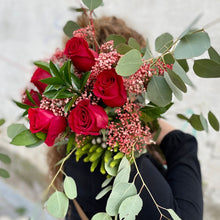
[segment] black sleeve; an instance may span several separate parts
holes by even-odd
[[[165,155],[167,162],[168,169],[167,170],[166,179],[172,191],[174,198],[178,205],[183,220],[193,219],[194,220],[201,220],[203,215],[203,201],[201,181],[201,175],[199,162],[197,156],[197,141],[192,135],[186,134],[180,131],[176,130],[166,135],[163,140],[161,144],[161,148]]]

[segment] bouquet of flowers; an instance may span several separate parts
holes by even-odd
[[[142,48],[134,38],[130,38],[127,43],[123,36],[115,35],[108,36],[104,44],[99,45],[96,39],[92,15],[94,10],[102,4],[102,0],[82,0],[86,8],[81,9],[89,16],[90,24],[85,28],[81,28],[73,21],[68,21],[64,28],[65,33],[72,35],[66,44],[64,50],[59,50],[48,60],[34,62],[37,67],[31,79],[36,89],[26,89],[20,102],[14,101],[19,107],[25,110],[23,116],[27,117],[30,127],[26,128],[23,124],[12,124],[8,129],[8,135],[12,139],[11,144],[29,147],[35,147],[44,142],[49,146],[66,146],[66,156],[59,162],[60,168],[48,188],[52,187],[53,183],[64,164],[71,154],[75,153],[77,162],[81,157],[86,162],[91,162],[91,172],[97,169],[107,177],[103,185],[103,189],[97,197],[99,199],[111,190],[106,209],[106,213],[98,213],[91,219],[111,219],[119,214],[120,219],[134,219],[142,207],[142,201],[133,183],[129,183],[130,165],[134,163],[140,176],[135,160],[141,153],[145,152],[148,145],[154,144],[160,130],[157,121],[173,104],[173,96],[180,100],[182,99],[182,94],[187,92],[187,85],[192,87],[192,83],[186,72],[190,70],[187,61],[208,51],[210,58],[194,60],[193,70],[196,75],[207,78],[214,77],[220,77],[220,55],[211,47],[209,37],[204,29],[194,29],[198,16],[192,23],[175,41],[170,33],[161,34],[155,41],[155,48],[158,53],[157,57],[153,56],[148,44],[146,48]],[[55,190],[46,203],[47,210],[55,217],[64,217],[67,212],[69,200],[77,198],[77,192],[75,182],[71,177],[65,176],[64,181],[64,192]],[[208,122],[218,132],[220,124],[211,110],[208,114],[208,120],[201,114],[194,114],[189,118],[179,113],[178,117],[189,122],[196,130],[207,130]],[[179,219],[173,210],[166,209],[174,219]],[[112,187],[108,185],[114,176],[114,183]],[[152,132],[156,133],[153,138]]]

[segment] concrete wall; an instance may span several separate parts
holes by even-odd
[[[6,135],[6,128],[8,124],[18,121],[18,117],[21,112],[11,101],[11,98],[19,100],[21,91],[27,84],[33,72],[34,68],[32,64],[33,61],[49,57],[54,52],[56,48],[61,46],[62,32],[62,28],[66,21],[77,17],[68,7],[79,7],[79,0],[46,0],[6,0],[0,0],[0,65],[1,69],[0,74],[0,97],[1,103],[0,114],[0,118],[5,118],[7,122],[1,129],[1,133],[0,152],[6,149],[21,156],[30,163],[35,166],[44,174],[47,170],[45,160],[46,145],[35,149],[26,149],[22,147],[9,146],[9,141]],[[219,0],[142,0],[104,0],[105,6],[98,9],[96,13],[99,17],[103,15],[114,15],[123,19],[132,27],[148,38],[154,50],[154,39],[163,32],[169,32],[176,38],[198,14],[202,12],[203,16],[198,23],[198,27],[202,27],[207,24],[219,18],[220,2]],[[219,212],[217,207],[220,203],[220,189],[219,184],[220,176],[219,172],[220,162],[220,135],[211,129],[207,135],[206,132],[196,133],[199,144],[199,156],[203,173],[205,208],[205,219],[218,219]],[[196,113],[203,111],[205,115],[210,108],[220,118],[220,104],[219,100],[220,86],[219,88],[220,79],[203,80],[189,73],[190,78],[198,87],[194,90],[189,88],[190,92],[184,98],[183,102],[176,101],[177,105],[173,108],[167,116],[169,122],[179,128],[192,133],[192,130],[181,121],[175,118],[175,114],[180,112],[185,113],[192,111]],[[207,29],[211,39],[212,44],[220,53],[220,22]],[[27,197],[24,188],[18,192]],[[10,215],[2,217],[0,213],[0,219],[10,219]],[[13,161],[13,163],[19,163],[19,161]]]

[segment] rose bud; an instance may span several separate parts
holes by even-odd
[[[94,51],[90,49],[87,42],[82,38],[72,37],[67,43],[65,48],[64,53],[69,59],[71,59],[75,67],[81,72],[85,72],[90,71],[92,67],[95,63],[95,58],[99,57],[98,56],[98,54]]]
[[[78,134],[89,135],[97,135],[101,134],[98,132],[102,129],[105,129],[108,123],[108,118],[107,114],[104,109],[100,106],[91,104],[89,99],[84,99],[79,102],[74,109],[70,112],[69,117],[68,119],[70,128],[76,133]]]
[[[28,98],[26,92],[23,93],[22,103],[23,103],[30,106],[34,107],[37,106],[39,107],[40,105],[39,93],[37,91],[31,90],[29,92],[31,96],[35,103],[34,105]]]
[[[48,72],[38,67],[34,73],[31,79],[31,81],[38,89],[40,93],[43,93],[45,89],[47,86],[48,85],[44,83],[40,81],[40,80],[51,77],[51,74]]]
[[[112,70],[106,70],[100,73],[97,77],[97,79],[94,85],[93,93],[98,97],[100,97],[104,103],[108,106],[113,107],[119,107],[125,104],[125,103],[127,99],[127,94],[124,86],[122,77],[118,75],[115,71],[115,69],[110,69]]]
[[[41,108],[30,108],[28,111],[28,115],[30,126],[30,130],[33,134],[34,133],[42,132],[47,134],[45,141],[45,143],[49,146],[53,146],[56,138],[57,138],[58,135],[64,131],[65,131],[67,125],[67,121],[65,117],[59,116],[55,116],[52,111],[40,109]]]

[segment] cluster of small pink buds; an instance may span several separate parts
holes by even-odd
[[[73,37],[83,38],[84,40],[93,41],[94,36],[93,33],[92,29],[90,25],[86,26],[88,27],[77,29],[79,30],[75,30],[73,33]]]
[[[115,41],[112,40],[108,41],[105,43],[101,45],[100,50],[102,53],[108,53],[114,51],[115,51],[114,46],[114,42]]]
[[[62,67],[64,63],[68,60],[66,56],[64,55],[63,50],[62,50],[58,48],[57,48],[55,52],[51,58],[50,60],[54,63],[58,65],[60,67]]]
[[[126,154],[130,154],[133,150],[139,152],[146,148],[146,145],[151,144],[153,143],[152,136],[149,130],[151,130],[146,125],[142,125],[142,124],[139,118],[140,114],[139,110],[140,106],[140,105],[133,103],[127,102],[125,105],[120,108],[117,109],[116,112],[117,113],[119,122],[115,121],[110,123],[107,128],[109,130],[107,144],[113,148],[118,146],[121,152]]]

